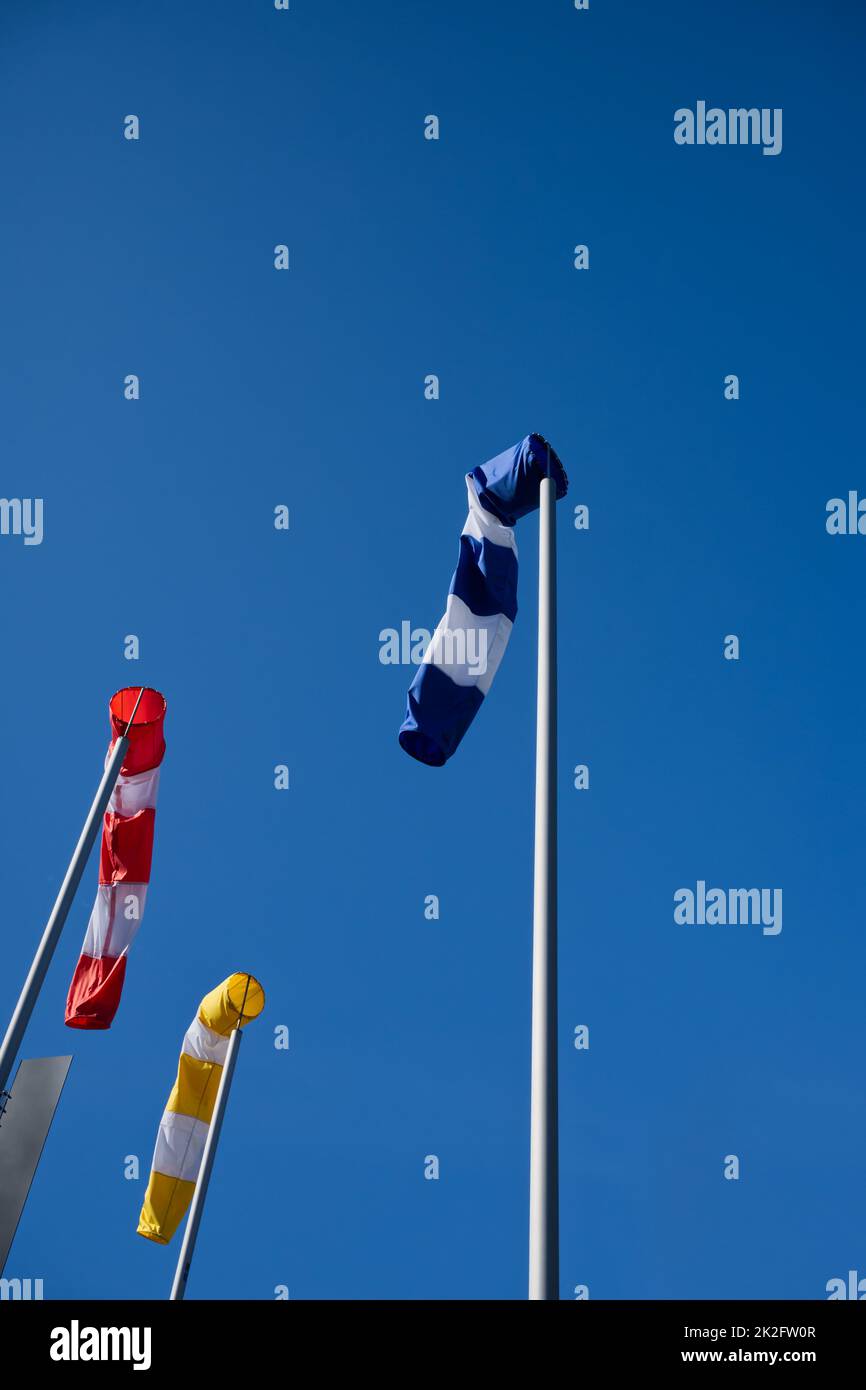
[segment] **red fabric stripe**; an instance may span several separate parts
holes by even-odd
[[[126,957],[113,958],[109,957],[98,958],[82,955],[79,959],[72,980],[67,1001],[65,1021],[67,1026],[88,1030],[109,1029],[120,1002],[125,974]]]
[[[122,881],[147,884],[150,878],[154,831],[155,812],[153,808],[146,808],[131,817],[123,817],[111,812],[105,812],[101,848],[99,884],[108,885]]]
[[[128,734],[129,745],[120,775],[132,775],[154,768],[162,762],[165,750],[163,726],[166,709],[166,702],[160,692],[147,688],[141,698],[134,723]],[[116,692],[110,702],[110,713],[112,732],[112,746],[125,731],[141,687],[129,687]]]

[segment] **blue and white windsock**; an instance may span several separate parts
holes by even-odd
[[[409,690],[407,713],[399,732],[399,743],[413,758],[432,766],[441,766],[453,755],[489,690],[505,650],[517,612],[517,551],[513,528],[517,520],[539,508],[541,479],[549,475],[554,479],[557,501],[565,495],[568,485],[565,471],[553,448],[538,434],[531,435],[467,475],[469,513],[461,535],[457,567],[451,582],[446,611],[434,633]]]

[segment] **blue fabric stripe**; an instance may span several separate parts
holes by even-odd
[[[455,751],[484,699],[475,686],[458,686],[435,665],[421,664],[409,689],[407,714],[398,736],[401,747],[414,758],[430,766],[442,766]]]
[[[473,613],[482,618],[502,613],[513,622],[517,613],[517,585],[518,567],[517,558],[510,547],[494,544],[486,539],[482,541],[465,534],[460,537],[458,562],[449,591],[462,600]]]
[[[565,471],[553,447],[539,434],[530,434],[518,444],[473,470],[470,476],[482,505],[505,525],[514,526],[517,520],[538,508],[540,483],[548,473],[548,462],[551,476],[555,479],[557,501],[567,493],[568,481]]]

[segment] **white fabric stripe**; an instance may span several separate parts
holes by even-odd
[[[448,597],[445,614],[434,632],[423,659],[424,663],[435,665],[457,685],[465,687],[476,686],[482,695],[487,695],[509,640],[513,625],[507,617],[501,614],[483,617],[474,614],[460,598],[452,594]]]
[[[165,1111],[160,1123],[152,1165],[153,1170],[169,1177],[194,1182],[197,1178],[209,1125],[204,1122],[183,1114]]]
[[[217,1033],[206,1025],[197,1017],[186,1032],[181,1052],[194,1059],[224,1065],[230,1038]]]
[[[517,558],[517,547],[513,528],[506,526],[482,506],[472,483],[467,478],[469,513],[462,533],[471,536],[479,541],[487,540],[492,543],[510,548]]]
[[[141,773],[130,776],[121,775],[116,783],[107,809],[117,814],[129,817],[146,808],[156,809],[160,771],[158,767]]]
[[[87,929],[81,953],[97,958],[104,956],[118,957],[128,950],[138,930],[144,913],[147,890],[147,884],[133,884],[125,882],[113,885],[99,885]]]

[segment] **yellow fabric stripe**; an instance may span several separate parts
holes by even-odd
[[[211,1119],[218,1088],[223,1069],[221,1065],[200,1060],[181,1053],[177,1079],[168,1100],[166,1110],[190,1116],[209,1124]]]
[[[195,1183],[174,1178],[155,1172],[151,1173],[138,1224],[137,1233],[158,1244],[168,1244],[188,1209],[195,1187]]]
[[[201,1004],[198,1016],[201,1022],[222,1036],[227,1036],[237,1025],[240,1014],[243,1008],[242,1027],[261,1013],[264,1006],[264,992],[259,982],[252,977],[241,973],[235,973],[206,995]]]

